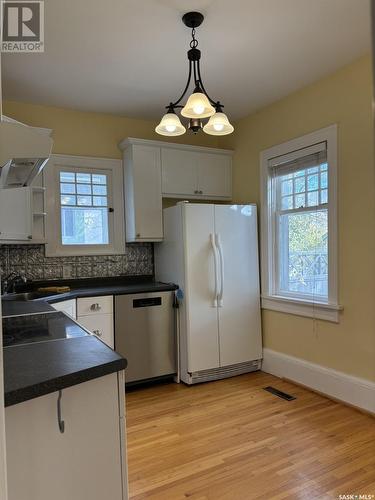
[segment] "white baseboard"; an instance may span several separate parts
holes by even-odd
[[[263,356],[262,371],[269,373],[282,378],[286,378],[290,380],[352,405],[370,412],[375,413],[375,382],[353,376],[331,369],[288,355],[266,348],[263,351]]]

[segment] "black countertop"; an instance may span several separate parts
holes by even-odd
[[[147,282],[149,283],[125,284],[126,285],[116,284],[108,285],[83,287],[77,288],[72,288],[70,292],[51,296],[46,299],[48,303],[52,304],[55,302],[82,297],[131,294],[154,292],[171,291],[175,290],[179,287],[173,284],[168,284],[157,282]]]
[[[4,388],[5,406],[10,406],[75,385],[125,369],[127,365],[127,361],[94,336],[88,335],[81,337],[22,345],[4,348]]]
[[[8,300],[4,299],[6,300],[2,300],[2,317],[25,315],[41,313],[52,311],[56,310],[45,301],[20,301]]]
[[[37,290],[39,288],[49,286],[68,286],[72,289],[69,292],[49,295],[46,293],[43,297],[29,301],[22,300],[18,301],[12,300],[7,300],[6,295],[3,299],[2,304],[3,316],[11,316],[23,314],[30,314],[52,310],[54,308],[49,305],[61,301],[83,297],[87,297],[144,293],[152,292],[173,291],[179,288],[177,285],[170,283],[164,283],[155,281],[150,277],[120,277],[116,278],[95,278],[68,280],[60,280],[34,281],[20,289],[19,292],[28,292]]]
[[[75,385],[96,378],[125,369],[127,365],[127,361],[114,351],[94,336],[86,335],[80,337],[45,341],[12,346],[4,348],[4,368],[5,406],[9,406]],[[63,313],[52,313],[53,307],[49,305],[59,301],[92,296],[130,294],[177,290],[177,285],[156,282],[150,277],[141,278],[137,277],[114,278],[33,282],[21,291],[31,291],[44,286],[71,286],[71,291],[62,294],[46,296],[33,301],[17,300],[2,300],[3,317],[8,316],[7,322],[18,321],[16,316],[23,315],[37,315],[41,313],[61,314]]]

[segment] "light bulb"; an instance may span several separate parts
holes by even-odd
[[[171,132],[175,132],[176,128],[176,126],[174,125],[166,125],[165,128],[168,132],[173,133]]]
[[[214,130],[219,132],[223,130],[224,128],[224,124],[220,123],[215,123],[213,126]]]
[[[193,92],[188,99],[187,103],[181,111],[181,115],[187,118],[204,118],[212,116],[215,112],[215,108],[210,104],[209,100],[206,95],[201,92]]]
[[[200,115],[204,112],[205,108],[203,104],[198,104],[200,103],[196,104],[193,108],[193,110],[196,114]]]

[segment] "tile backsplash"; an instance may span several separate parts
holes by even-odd
[[[136,243],[126,245],[125,254],[117,255],[89,256],[46,257],[44,245],[0,245],[0,274],[3,278],[13,271],[24,276],[29,279],[36,280],[50,279],[107,277],[133,275],[153,275],[153,249],[151,243]]]

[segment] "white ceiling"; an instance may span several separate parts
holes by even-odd
[[[153,118],[160,116],[165,105],[179,96],[186,82],[187,72],[186,52],[190,41],[190,30],[183,25],[180,19],[182,14],[190,10],[201,10],[207,18],[196,32],[202,54],[202,76],[207,90],[214,99],[220,99],[225,105],[225,110],[232,119],[237,119],[310,83],[334,71],[370,50],[369,0],[72,0],[45,0],[45,54],[3,54],[3,98],[94,111],[115,113],[132,117]]]

